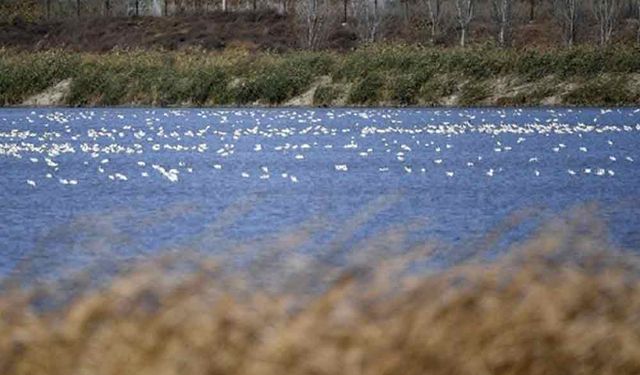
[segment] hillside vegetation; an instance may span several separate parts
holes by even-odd
[[[391,105],[395,106],[492,105],[506,106],[551,105],[595,105],[602,106],[640,104],[640,49],[620,47],[599,48],[583,47],[543,50],[518,50],[487,47],[442,49],[405,46],[373,45],[346,53],[300,51],[276,54],[250,51],[240,48],[230,48],[220,53],[199,51],[171,52],[134,51],[97,54],[56,51],[34,52],[0,51],[0,104],[7,106],[38,104],[77,106],[236,106],[309,105],[328,106]],[[33,96],[46,93],[61,82],[67,83],[53,102],[35,100]]]

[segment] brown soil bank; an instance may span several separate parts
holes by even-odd
[[[231,43],[242,43],[256,49],[283,51],[296,46],[297,38],[290,19],[272,12],[215,12],[202,15],[196,15],[169,17],[129,17],[97,18],[39,23],[30,23],[18,20],[13,22],[0,24],[0,46],[26,50],[65,49],[73,51],[102,52],[118,49],[155,49],[178,50],[190,47],[197,47],[209,50],[223,49]]]

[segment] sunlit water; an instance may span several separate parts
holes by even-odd
[[[215,255],[230,248],[231,243],[264,240],[308,224],[312,235],[294,251],[320,254],[329,243],[347,248],[392,228],[408,232],[400,247],[430,240],[451,248],[441,261],[456,258],[456,249],[472,246],[485,234],[519,213],[528,212],[529,218],[507,229],[503,241],[491,245],[497,248],[522,239],[550,216],[583,203],[596,202],[609,227],[613,243],[630,249],[640,244],[640,169],[640,109],[429,110],[425,109],[255,109],[196,110],[126,109],[4,109],[0,115],[0,276],[18,270],[26,262],[37,274],[56,273],[68,267],[100,262],[125,261],[171,250],[192,249]]]

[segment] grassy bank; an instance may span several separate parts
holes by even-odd
[[[252,264],[246,272],[229,272],[223,263],[201,263],[195,268],[166,261],[154,262],[122,274],[103,288],[80,294],[64,308],[42,311],[42,300],[81,284],[80,280],[57,290],[51,283],[34,290],[14,288],[4,283],[0,295],[0,367],[3,375],[115,374],[229,374],[279,375],[284,374],[397,375],[401,374],[462,375],[491,374],[495,375],[536,374],[630,375],[640,373],[640,270],[637,256],[610,248],[596,225],[590,224],[583,212],[576,221],[551,223],[550,228],[493,263],[479,263],[477,258],[445,271],[419,275],[402,272],[423,258],[400,255],[333,273],[321,263],[307,265],[296,274],[279,261],[278,281],[288,277],[287,287],[267,293],[256,287],[243,288],[263,269]],[[315,275],[315,281],[330,280],[324,293],[294,288]],[[428,258],[431,249],[425,244],[414,252]]]
[[[442,49],[411,47],[374,46],[343,54],[328,52],[293,52],[281,54],[251,53],[241,49],[229,49],[222,53],[193,52],[113,52],[105,54],[76,54],[62,51],[32,52],[0,51],[0,105],[50,104],[76,106],[113,106],[120,105],[153,106],[310,105],[328,106],[347,105],[437,106],[458,105],[466,106],[479,105],[519,106],[548,105],[582,105],[605,106],[640,104],[640,49],[628,47],[559,49],[526,51],[489,48],[459,49]],[[56,90],[60,91],[57,100],[46,100]]]

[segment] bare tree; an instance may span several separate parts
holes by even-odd
[[[430,34],[431,42],[434,43],[435,39],[439,32],[440,27],[442,20],[442,0],[423,0],[426,6],[427,13],[430,30]]]
[[[456,9],[456,19],[460,28],[460,46],[465,47],[467,42],[467,36],[469,28],[469,24],[473,18],[474,12],[474,0],[454,0]]]
[[[357,20],[358,24],[357,30],[360,35],[360,39],[366,42],[372,42],[376,41],[381,20],[379,5],[379,0],[352,0],[353,14]]]
[[[529,4],[529,22],[533,22],[535,18],[535,14],[536,6],[540,0],[527,0],[527,1]]]
[[[600,45],[605,45],[609,43],[613,34],[615,23],[618,18],[618,15],[621,8],[621,0],[593,0],[592,9],[595,17],[598,22],[599,30]]]
[[[498,29],[498,34],[497,36],[498,42],[501,47],[505,47],[508,43],[510,38],[511,25],[512,21],[512,16],[513,0],[491,0],[492,17]]]
[[[554,0],[554,8],[556,16],[562,25],[565,43],[571,47],[575,42],[576,32],[581,2],[581,0]]]
[[[343,24],[347,24],[348,18],[348,0],[343,0]]]
[[[299,19],[302,24],[304,33],[301,36],[305,47],[309,49],[317,49],[326,33],[329,16],[329,7],[328,0],[300,0],[296,5],[295,9]]]
[[[640,44],[640,0],[636,0],[637,16],[638,25],[637,26],[637,43]]]

